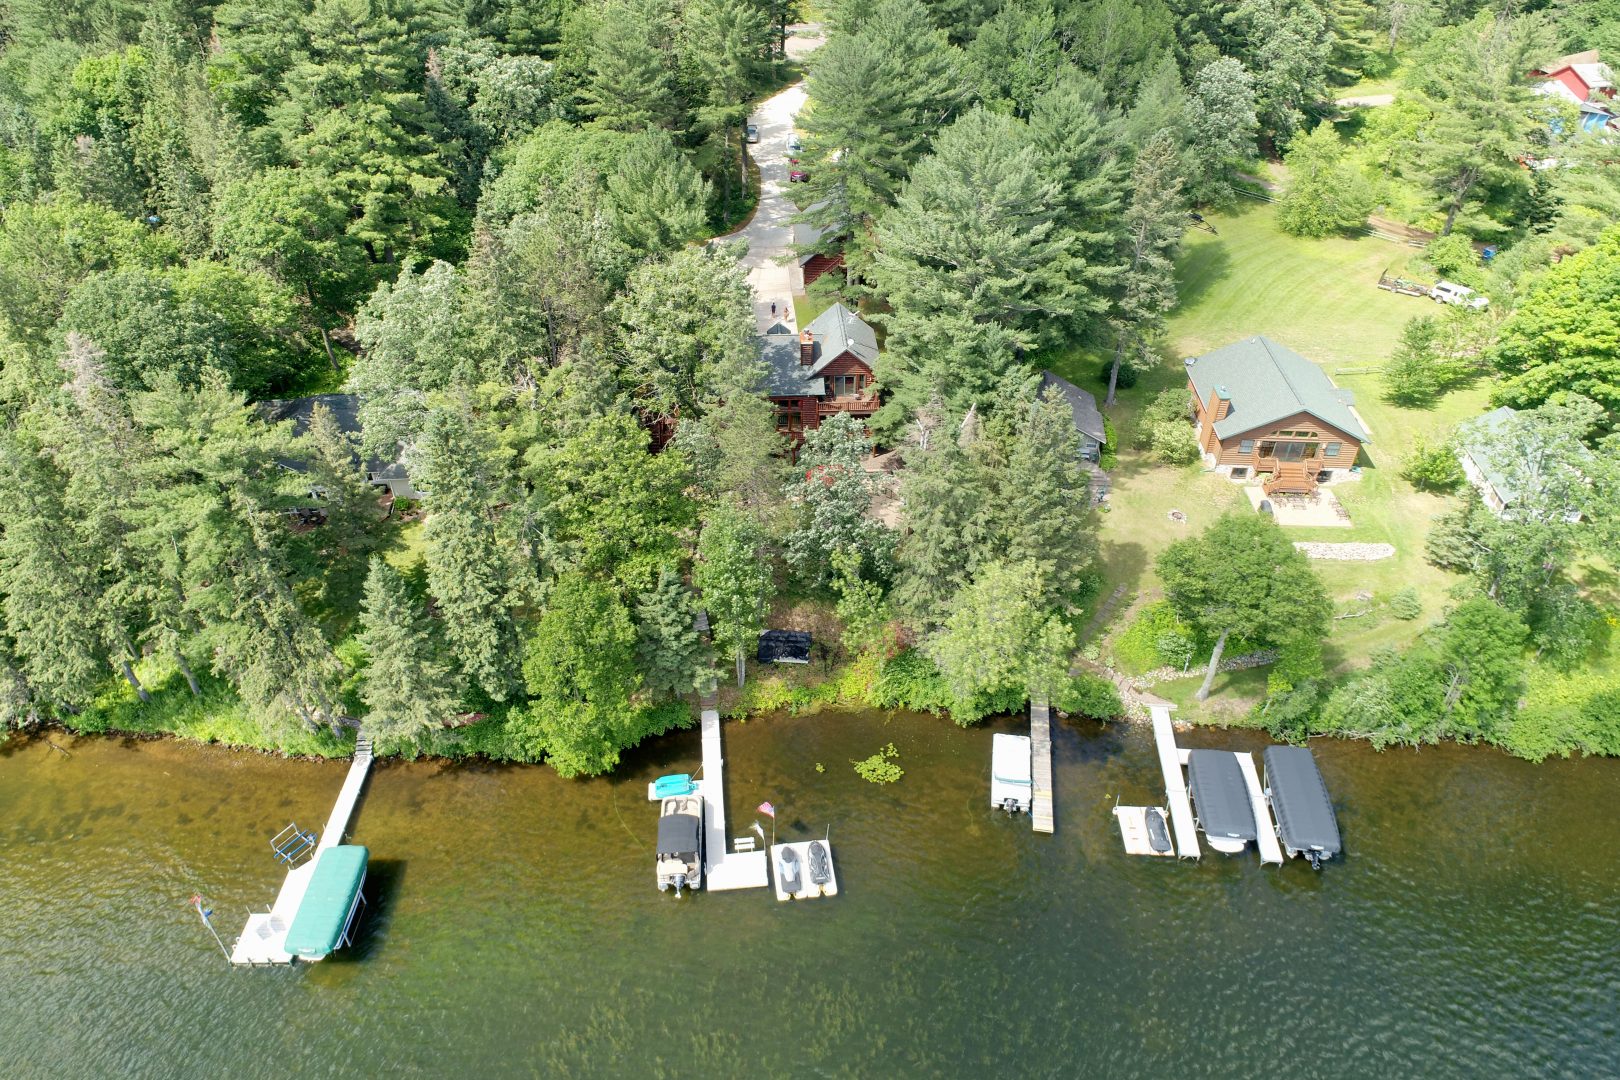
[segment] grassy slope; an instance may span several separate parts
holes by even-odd
[[[1315,563],[1334,599],[1349,607],[1357,593],[1370,592],[1380,602],[1402,586],[1416,587],[1424,603],[1425,617],[1410,623],[1393,620],[1384,612],[1336,623],[1325,658],[1332,669],[1361,666],[1374,647],[1408,643],[1441,608],[1454,578],[1431,567],[1422,558],[1422,537],[1446,500],[1415,491],[1395,473],[1414,436],[1441,437],[1459,420],[1483,411],[1486,393],[1481,387],[1455,393],[1430,412],[1398,409],[1379,400],[1377,373],[1342,373],[1378,365],[1392,350],[1407,319],[1433,310],[1423,300],[1392,295],[1374,288],[1380,270],[1406,259],[1407,247],[1375,239],[1306,241],[1279,232],[1270,206],[1245,203],[1233,215],[1213,218],[1220,235],[1192,232],[1177,272],[1183,301],[1170,322],[1172,359],[1121,396],[1112,420],[1126,440],[1139,407],[1164,387],[1185,385],[1181,359],[1253,334],[1264,334],[1323,364],[1335,381],[1356,391],[1358,406],[1373,435],[1362,480],[1335,488],[1356,522],[1353,529],[1289,529],[1293,539],[1394,543],[1398,556],[1378,563]],[[1173,469],[1153,464],[1137,451],[1123,448],[1100,538],[1109,589],[1122,584],[1144,601],[1158,593],[1150,562],[1160,549],[1176,538],[1197,533],[1224,510],[1247,505],[1238,487],[1198,468]],[[1264,671],[1220,676],[1210,707],[1183,711],[1212,718],[1241,710],[1264,693]],[[1095,388],[1097,358],[1073,353],[1052,364],[1068,377]],[[1184,679],[1155,688],[1171,700],[1189,701],[1198,680]],[[1188,515],[1185,526],[1168,520],[1171,508]]]

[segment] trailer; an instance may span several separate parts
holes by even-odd
[[[1399,294],[1428,298],[1431,294],[1431,286],[1406,278],[1390,276],[1386,270],[1381,274],[1376,287]]]

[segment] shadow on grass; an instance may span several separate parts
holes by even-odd
[[[1214,287],[1222,282],[1232,266],[1232,260],[1225,244],[1218,237],[1188,249],[1176,265],[1177,310],[1184,310],[1198,304]]]

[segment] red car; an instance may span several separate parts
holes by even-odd
[[[789,175],[789,182],[808,182],[809,178],[809,174],[806,170],[793,169]]]

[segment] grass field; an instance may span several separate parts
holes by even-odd
[[[1169,324],[1171,357],[1121,396],[1111,416],[1122,443],[1099,541],[1108,591],[1123,585],[1138,605],[1159,595],[1151,564],[1158,551],[1177,538],[1196,534],[1226,510],[1248,508],[1240,487],[1197,466],[1178,469],[1157,464],[1127,445],[1137,411],[1161,389],[1185,385],[1184,359],[1254,334],[1263,334],[1322,364],[1336,383],[1356,391],[1357,406],[1372,434],[1360,480],[1339,485],[1334,490],[1351,514],[1354,528],[1288,529],[1294,540],[1388,542],[1397,548],[1396,558],[1372,563],[1313,563],[1342,614],[1372,606],[1366,615],[1336,621],[1324,657],[1331,671],[1363,666],[1375,647],[1407,644],[1440,613],[1455,579],[1422,559],[1423,537],[1448,500],[1416,491],[1398,476],[1399,463],[1416,436],[1441,439],[1457,422],[1485,411],[1487,397],[1483,386],[1453,393],[1432,410],[1399,409],[1382,401],[1376,368],[1393,349],[1407,320],[1434,310],[1426,301],[1383,292],[1374,287],[1381,269],[1403,262],[1411,249],[1375,238],[1311,240],[1290,237],[1276,228],[1273,207],[1246,202],[1235,213],[1211,218],[1219,234],[1190,233],[1178,270],[1181,301]],[[1208,707],[1190,702],[1199,680],[1191,677],[1155,687],[1155,691],[1184,705],[1182,716],[1212,720],[1234,720],[1265,691],[1264,670],[1220,675]],[[1102,395],[1098,355],[1076,352],[1053,361],[1056,371]],[[1414,622],[1392,619],[1385,605],[1390,594],[1406,586],[1418,590],[1424,614]],[[1123,628],[1130,614],[1121,604],[1113,628]],[[1170,519],[1170,510],[1181,510],[1185,523]]]

